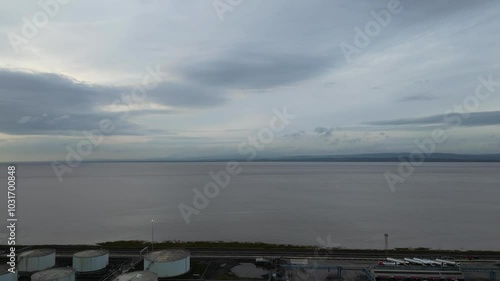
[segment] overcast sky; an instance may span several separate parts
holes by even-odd
[[[434,129],[443,129],[448,140],[436,146],[439,152],[468,153],[500,153],[500,1],[403,1],[398,5],[390,1],[276,0],[199,0],[64,1],[44,0],[45,8],[36,1],[0,1],[0,161],[48,161],[65,159],[69,147],[77,148],[88,132],[98,130],[103,119],[113,127],[85,159],[191,159],[217,157],[241,157],[238,148],[241,143],[268,127],[274,115],[273,110],[286,111],[296,116],[257,155],[261,157],[279,156],[397,152],[410,152],[416,148],[416,142],[430,138]],[[130,94],[146,80],[148,88],[141,100],[124,103],[119,97]],[[465,114],[443,116],[450,110],[458,113],[465,102]],[[474,94],[479,88],[480,98]]]

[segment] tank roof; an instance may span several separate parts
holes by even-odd
[[[158,275],[156,273],[148,271],[138,271],[134,272],[130,272],[125,274],[123,274],[114,279],[114,281],[147,281],[156,280],[158,279]]]
[[[57,251],[54,249],[36,249],[34,250],[30,250],[19,254],[19,257],[37,257],[46,256],[54,253]]]
[[[75,273],[76,271],[72,268],[68,267],[65,267],[61,268],[56,268],[40,271],[32,275],[31,278],[32,281],[39,281],[54,280],[66,277],[71,275]]]
[[[153,252],[149,254],[144,258],[148,260],[148,261],[155,262],[165,262],[181,260],[190,256],[190,252],[186,250],[179,250],[175,249],[177,250],[165,250]]]
[[[78,252],[74,254],[73,253],[73,257],[82,258],[89,258],[101,256],[105,255],[109,253],[109,251],[104,249],[98,249],[96,250],[89,250]]]

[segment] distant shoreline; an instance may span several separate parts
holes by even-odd
[[[399,163],[403,161],[421,161],[418,155],[413,155],[404,151],[403,153],[380,153],[364,154],[342,155],[316,155],[314,156],[308,155],[277,157],[257,158],[250,161],[248,159],[240,157],[230,158],[219,158],[211,157],[192,159],[166,159],[162,158],[148,159],[139,159],[117,160],[112,159],[92,160],[82,161],[82,163],[208,163],[229,162],[233,161],[245,163],[245,162],[252,163],[280,162],[284,163],[289,162],[320,163],[337,162],[341,163],[376,162]],[[434,154],[424,155],[424,162],[457,163],[496,163],[500,162],[500,154],[464,154],[442,153],[432,153]],[[58,161],[14,161],[15,163],[24,164],[41,164],[57,162]],[[11,164],[14,162],[0,162],[0,164]],[[60,160],[59,163],[64,163],[64,160]]]

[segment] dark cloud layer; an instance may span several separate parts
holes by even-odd
[[[42,134],[50,132],[59,132],[71,130],[89,130],[97,127],[97,122],[103,118],[114,117],[100,113],[94,109],[100,105],[109,104],[119,96],[120,90],[111,88],[82,83],[61,75],[31,72],[0,70],[0,97],[2,101],[0,108],[3,117],[0,126],[0,132],[15,134]]]
[[[312,78],[326,72],[332,65],[332,58],[313,55],[301,54],[242,52],[236,52],[205,60],[201,59],[191,60],[180,66],[178,70],[185,79],[189,81],[197,81],[205,85],[237,89],[265,89],[288,85]]]
[[[332,136],[335,131],[339,130],[339,128],[335,128],[331,127],[330,128],[324,127],[316,127],[314,130],[314,132],[318,134],[323,136],[328,137]]]
[[[37,113],[42,113],[46,110],[65,112],[67,107],[75,111],[111,101],[118,96],[120,89],[113,88],[83,83],[71,79],[71,78],[56,74],[32,72],[13,71],[0,69],[0,95],[2,98],[4,107],[10,107],[14,105],[23,111],[29,111]]]
[[[197,86],[196,84],[191,84],[175,82],[176,83],[163,83],[149,93],[148,97],[156,102],[166,105],[184,107],[204,107],[220,105],[227,101],[224,92],[214,88],[209,88]]]
[[[461,124],[465,126],[479,126],[500,125],[500,111],[493,111],[489,112],[484,112],[462,113],[464,114],[457,113],[453,113],[445,115],[435,115],[423,117],[394,119],[391,120],[368,122],[364,124],[371,125],[381,126],[394,125],[427,125],[444,124],[452,122],[456,123],[455,119],[456,120],[461,120]]]
[[[429,101],[438,99],[438,97],[436,95],[427,93],[423,93],[421,94],[417,94],[404,97],[398,100],[398,101],[403,102],[422,101]]]
[[[102,108],[113,104],[127,107],[121,95],[129,95],[132,91],[132,87],[112,87],[93,84],[83,83],[61,75],[33,72],[15,71],[0,69],[0,110],[3,116],[0,125],[0,132],[11,134],[51,134],[70,135],[78,131],[98,129],[100,120],[111,120],[117,127],[113,134],[139,134],[147,131],[142,131],[140,126],[127,120],[128,116],[147,114],[168,114],[172,110],[159,110],[147,109],[131,111],[127,113],[118,111],[103,111]],[[210,90],[181,83],[162,83],[148,93],[145,101],[173,107],[195,107],[214,106],[225,102],[225,98],[220,91]]]

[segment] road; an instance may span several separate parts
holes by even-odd
[[[355,253],[344,250],[329,250],[293,249],[220,249],[194,248],[188,249],[191,253],[191,257],[196,258],[218,258],[239,259],[263,257],[264,258],[299,258],[310,259],[333,260],[347,260],[370,261],[377,261],[384,260],[388,256],[396,258],[412,257],[433,258],[444,257],[437,253],[431,252],[426,254],[419,252],[418,253],[410,252],[392,253],[386,254],[382,251],[374,252],[361,252]],[[466,254],[446,254],[446,258],[466,262],[490,262],[500,260],[500,254],[475,255],[477,259],[471,260],[465,259]],[[110,257],[130,258],[139,257],[139,253],[141,249],[110,249]],[[70,257],[75,253],[84,249],[76,247],[73,248],[69,247],[60,248],[56,247],[58,257]]]

